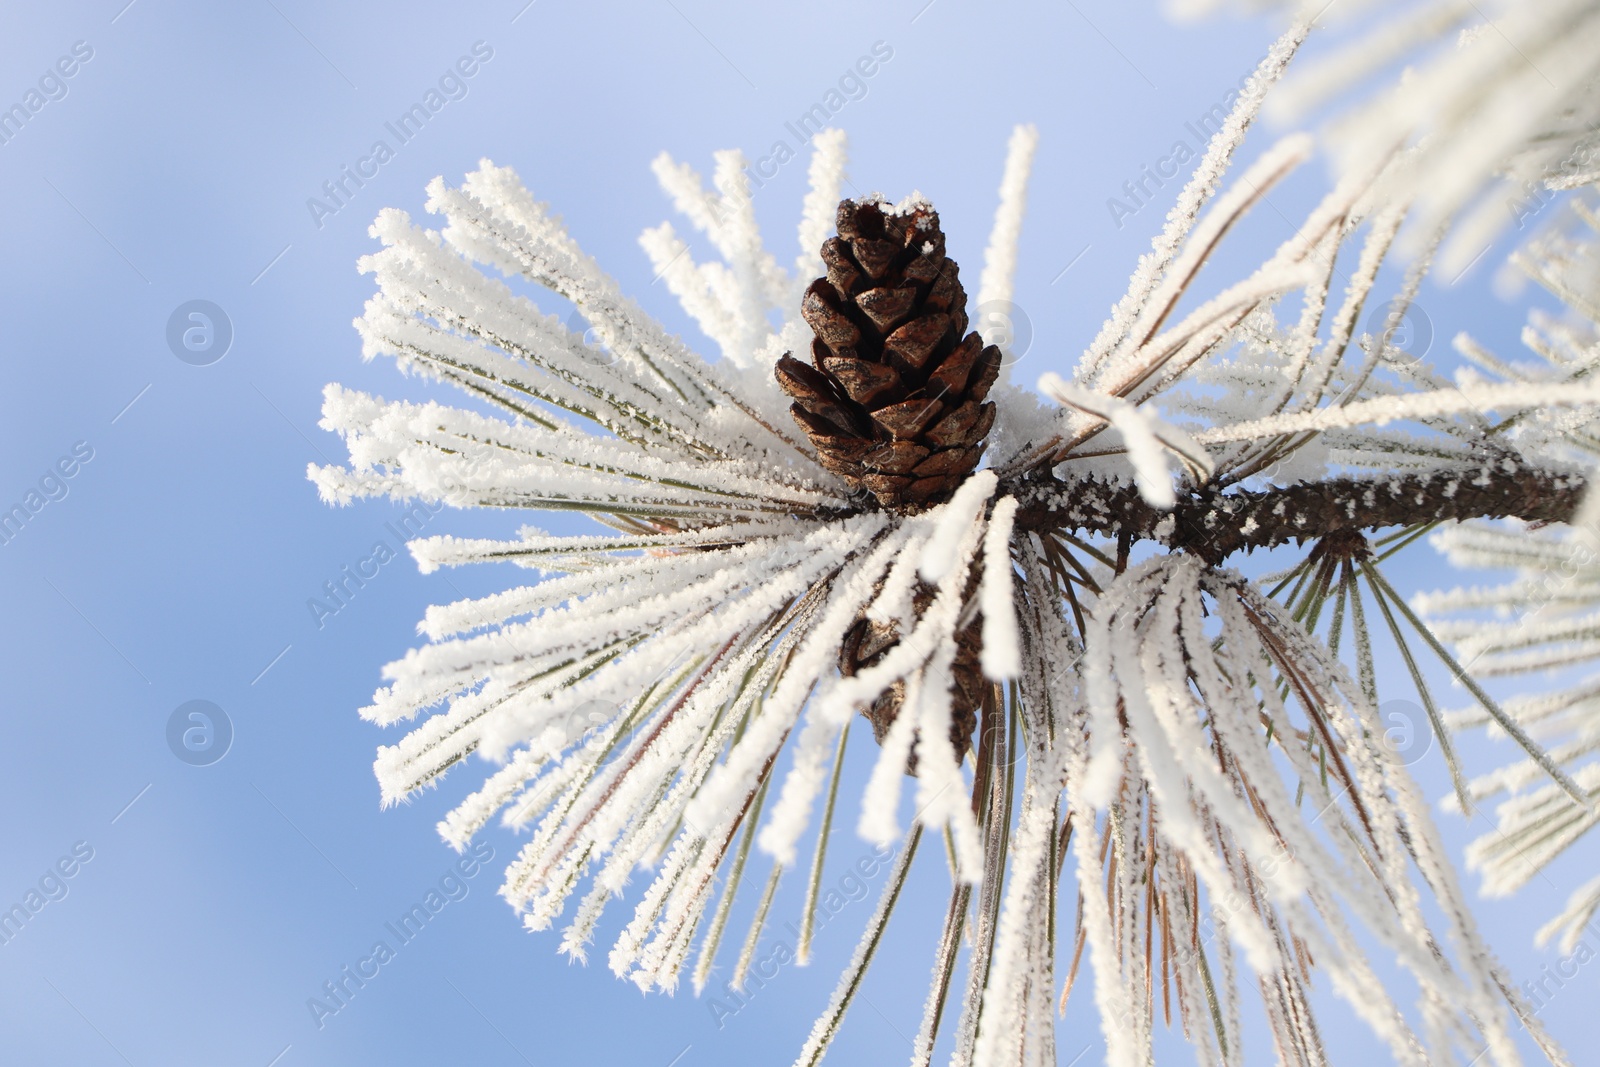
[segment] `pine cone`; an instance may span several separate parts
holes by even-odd
[[[882,507],[900,510],[944,501],[976,466],[995,415],[994,405],[984,401],[999,372],[1001,353],[967,330],[966,297],[955,262],[946,257],[937,214],[923,202],[900,214],[871,198],[840,203],[837,219],[838,236],[825,241],[821,253],[828,272],[805,291],[801,313],[815,333],[810,366],[786,353],[776,366],[777,382],[794,401],[791,411],[816,448],[823,466],[874,497]]]
[[[992,690],[992,684],[983,676],[981,668],[981,630],[976,619],[957,635],[957,652],[953,665],[952,718],[948,738],[960,761],[970,747],[984,702]],[[841,673],[850,676],[875,664],[897,644],[900,635],[894,623],[882,623],[863,616],[856,620],[842,642],[839,662]],[[872,725],[875,739],[881,744],[904,703],[904,684],[897,681],[862,712]],[[919,616],[931,603],[935,591],[923,584],[914,597],[914,610]],[[916,752],[914,748],[908,761],[907,774],[916,775]]]

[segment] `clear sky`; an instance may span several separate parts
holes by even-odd
[[[381,813],[370,767],[376,745],[395,739],[356,718],[386,663],[411,647],[425,606],[512,585],[518,575],[489,568],[422,577],[402,554],[331,616],[307,607],[347,567],[398,541],[388,504],[328,509],[303,476],[307,463],[341,461],[339,441],[315,426],[326,381],[394,396],[441,395],[361,356],[351,321],[373,289],[354,262],[376,246],[365,229],[384,205],[422,214],[423,185],[437,174],[456,181],[482,157],[513,166],[631,295],[704,351],[709,346],[653,277],[636,236],[671,213],[647,166],[662,149],[709,172],[713,150],[736,146],[756,160],[798,140],[789,125],[839,87],[855,191],[924,192],[941,211],[953,255],[977,271],[1012,124],[1036,122],[1041,134],[1016,291],[1032,337],[1016,376],[1071,368],[1161,221],[1177,181],[1141,206],[1122,187],[1197,138],[1189,127],[1252,67],[1273,36],[1260,21],[1175,27],[1150,3],[844,2],[774,5],[688,0],[316,4],[301,0],[10,3],[0,15],[0,106],[40,104],[0,145],[0,510],[38,495],[38,512],[0,548],[0,813],[0,907],[38,890],[50,899],[0,951],[0,1062],[23,1064],[635,1064],[790,1063],[872,907],[853,901],[820,929],[814,966],[787,968],[731,1016],[689,996],[642,998],[602,965],[619,907],[589,968],[558,958],[553,935],[529,935],[493,892],[517,838],[497,830],[484,837],[494,859],[461,872],[433,825],[479,778],[474,767],[409,806]],[[894,1062],[910,1052],[948,885],[932,849],[830,1063]],[[1595,864],[1592,844],[1511,901],[1481,901],[1481,922],[1520,983],[1559,959],[1531,948],[1531,933]],[[1459,328],[1510,348],[1522,312],[1496,300],[1482,266],[1453,290],[1423,290],[1437,348]],[[307,1006],[434,888],[448,903],[332,1016],[317,1021]],[[804,161],[776,166],[754,197],[770,245],[791,257]],[[1594,1045],[1598,964],[1570,978],[1541,1014],[1574,1050]],[[1275,197],[1243,242],[1280,240],[1323,176],[1319,168]],[[1085,989],[1060,1025],[1062,1062],[1098,1062],[1098,1024]],[[428,532],[506,536],[527,517],[445,511],[428,519]],[[1374,1047],[1344,1008],[1329,1005],[1327,1037],[1354,1062]],[[232,733],[221,760],[179,759],[186,726]],[[1428,548],[1398,575],[1407,592],[1448,581]],[[433,90],[444,104],[404,140],[389,128]],[[1440,814],[1452,850],[1486,827]],[[842,830],[829,880],[867,848]],[[1416,764],[1432,796],[1445,792],[1436,751]],[[1472,739],[1463,752],[1480,771],[1506,751]],[[797,885],[779,894],[775,938],[799,908]],[[875,50],[872,77],[840,81]]]

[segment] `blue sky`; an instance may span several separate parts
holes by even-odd
[[[338,462],[338,440],[316,428],[323,384],[331,380],[391,396],[429,395],[386,362],[363,364],[352,322],[373,287],[355,268],[373,214],[390,205],[421,215],[424,183],[439,173],[456,181],[482,157],[513,166],[633,296],[703,350],[709,346],[653,277],[636,235],[670,214],[647,165],[662,149],[709,172],[713,150],[737,146],[755,160],[796,139],[789,125],[840,86],[855,191],[924,192],[940,209],[954,256],[977,267],[1012,124],[1034,121],[1041,132],[1016,293],[1033,337],[1017,377],[1070,368],[1161,222],[1166,200],[1114,212],[1108,202],[1166,156],[1268,47],[1271,27],[1244,20],[1176,28],[1149,3],[820,2],[772,7],[690,0],[581,5],[560,0],[421,3],[74,1],[8,8],[0,35],[0,107],[39,91],[44,103],[0,148],[0,354],[0,509],[42,497],[37,513],[0,548],[0,753],[0,905],[39,889],[52,898],[0,952],[0,1044],[7,1062],[38,1064],[634,1063],[789,1063],[872,907],[851,901],[820,930],[814,965],[786,968],[734,1015],[688,996],[643,998],[597,962],[584,969],[556,956],[554,936],[528,934],[493,893],[516,838],[492,832],[470,876],[432,829],[476,769],[401,809],[380,813],[370,760],[385,734],[356,718],[386,663],[411,647],[425,606],[511,585],[515,576],[488,568],[421,577],[406,556],[387,563],[337,614],[318,616],[307,603],[394,534],[397,507],[326,508],[303,475],[308,462]],[[915,1028],[947,885],[933,849],[834,1053],[839,1064],[900,1058]],[[1513,901],[1480,902],[1484,927],[1519,982],[1559,957],[1531,949],[1531,932],[1595,863],[1592,845]],[[1452,289],[1425,288],[1421,304],[1442,340],[1462,327],[1509,348],[1522,313],[1493,297],[1483,268]],[[306,1005],[433,890],[446,903],[334,1016],[315,1020]],[[169,722],[191,700],[220,708],[233,734],[224,758],[200,767],[169,749]],[[754,202],[770,244],[788,257],[804,185],[804,161],[772,167]],[[1595,975],[1581,971],[1541,1014],[1573,1049],[1595,1042]],[[194,300],[220,307],[232,334],[225,354],[175,355],[168,322]],[[1240,246],[1280,241],[1323,177],[1316,167],[1254,220]],[[1063,1059],[1098,1060],[1098,1023],[1082,994],[1061,1024]],[[427,518],[428,532],[506,536],[523,516],[446,512]],[[1329,1006],[1329,1041],[1357,1056],[1373,1047],[1340,1006]],[[1449,580],[1425,547],[1398,576],[1407,592]],[[446,103],[404,141],[388,128],[432,90]],[[834,844],[830,882],[869,848],[845,833]],[[1436,752],[1416,767],[1433,796],[1445,792]],[[1452,849],[1484,829],[1440,816]],[[1472,738],[1463,750],[1480,770],[1502,752]],[[779,921],[799,909],[792,884],[778,895]],[[875,74],[840,84],[876,48]],[[858,747],[850,763],[859,783],[870,753]]]

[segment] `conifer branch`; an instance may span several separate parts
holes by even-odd
[[[1181,493],[1171,511],[1150,506],[1133,484],[1111,484],[1099,481],[1029,480],[1015,490],[1021,504],[1016,521],[1019,530],[1121,535],[1190,551],[1215,564],[1236,553],[1348,532],[1368,532],[1390,527],[1410,527],[1446,520],[1517,518],[1530,523],[1568,522],[1576,512],[1587,481],[1580,476],[1506,461],[1476,470],[1436,471],[1419,474],[1349,477],[1250,491]]]

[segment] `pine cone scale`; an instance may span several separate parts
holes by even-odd
[[[894,258],[897,250],[889,241],[868,239],[858,239],[852,243],[851,251],[855,260],[867,277],[876,280],[883,278]]]
[[[880,428],[886,431],[897,441],[915,441],[943,411],[941,404],[937,401],[925,399],[912,399],[880,408],[872,413],[872,421]]]
[[[878,330],[884,332],[890,331],[903,322],[915,303],[917,292],[915,286],[905,286],[896,288],[882,287],[865,291],[857,297],[855,302]]]
[[[922,372],[949,331],[950,323],[949,317],[939,312],[934,311],[904,324],[891,333],[884,343],[884,352],[888,362],[903,372],[907,369]]]
[[[826,356],[821,359],[822,371],[837,382],[853,402],[869,408],[889,399],[893,394],[902,391],[901,379],[897,371],[890,367],[850,357]]]
[[[818,337],[828,348],[836,352],[849,349],[856,345],[861,339],[861,332],[846,314],[829,299],[832,294],[831,286],[824,280],[819,279],[808,290],[803,299],[801,310],[802,316]]]

